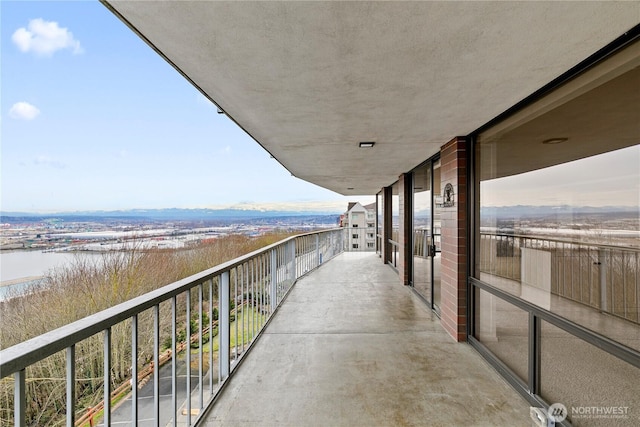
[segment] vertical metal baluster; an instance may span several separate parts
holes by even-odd
[[[186,366],[186,415],[187,425],[191,426],[191,333],[190,329],[191,313],[191,288],[184,292],[186,296],[186,358],[185,362]]]
[[[138,417],[138,389],[137,385],[138,369],[137,363],[138,353],[138,315],[134,314],[131,319],[131,331],[132,335],[131,346],[131,356],[132,360],[131,365],[132,372],[131,385],[132,424],[136,425]]]
[[[305,273],[309,271],[311,267],[311,246],[310,237],[306,235],[305,239],[306,243],[306,266]]]
[[[66,349],[66,366],[67,364],[66,373],[67,374],[66,381],[66,410],[67,414],[66,419],[66,423],[67,427],[75,427],[75,379],[76,375],[75,368],[75,344],[72,345]]]
[[[230,366],[229,362],[230,344],[230,318],[229,301],[230,297],[229,282],[229,271],[224,271],[219,280],[219,337],[219,369],[220,375],[223,380],[227,378],[229,374],[229,370]]]
[[[562,297],[566,297],[566,288],[565,271],[564,273],[565,265],[565,257],[564,259],[565,246],[564,242],[560,242],[558,245],[557,263],[558,267],[558,281],[559,281],[558,285],[562,290]]]
[[[274,313],[277,302],[277,254],[278,248],[273,248],[271,251],[271,280],[270,287],[271,285],[270,292],[270,316]]]
[[[587,272],[589,275],[589,306],[595,307],[596,302],[593,296],[594,292],[593,279],[593,261],[592,263],[593,257],[593,247],[587,247]]]
[[[252,287],[252,274],[251,261],[246,262],[247,276],[247,300],[246,304],[245,309],[248,309],[246,320],[247,341],[247,345],[251,342],[252,324],[252,318],[251,314],[252,310],[250,304],[253,297],[251,289]],[[243,355],[244,353],[244,347],[245,339],[243,339]],[[245,317],[243,315],[243,320]]]
[[[636,301],[637,299],[636,306],[636,321],[640,322],[640,283],[639,279],[640,275],[640,259],[639,254],[637,251],[635,254],[635,279]]]
[[[213,332],[213,278],[209,280],[209,341],[208,339],[209,347],[209,385],[210,397],[214,396],[213,395]]]
[[[256,266],[256,282],[255,287],[256,285],[257,299],[255,304],[256,320],[256,330],[259,331],[261,326],[260,311],[259,309],[261,300],[262,293],[260,287],[261,287],[260,270],[261,255],[258,255],[255,260]]]
[[[607,261],[608,275],[607,273],[608,286],[611,290],[611,297],[608,305],[610,313],[615,313],[616,304],[615,303],[615,284],[614,257],[611,250],[608,249],[606,257],[607,257]]]
[[[172,308],[172,347],[171,351],[172,365],[172,388],[173,426],[177,427],[178,423],[178,415],[177,392],[178,394],[177,385],[177,296],[173,296],[171,300]]]
[[[250,330],[249,342],[250,344],[255,336],[255,258],[250,261],[250,265],[251,295],[251,302],[250,321],[251,323]]]
[[[257,263],[258,271],[257,275],[258,279],[257,286],[258,284],[259,297],[257,305],[260,307],[256,310],[258,314],[258,330],[261,330],[262,326],[262,315],[263,299],[264,295],[263,288],[262,264],[264,255],[262,254],[257,257]]]
[[[622,278],[623,302],[623,308],[624,318],[627,319],[627,313],[628,315],[627,306],[628,306],[627,301],[627,292],[626,267],[627,267],[626,260],[626,251],[620,251],[621,257],[622,266],[621,270]]]
[[[309,236],[305,236],[304,241],[305,239],[306,260],[306,264],[304,272],[306,273],[310,270],[311,260],[310,256],[311,254],[311,245],[310,241]]]
[[[584,286],[583,277],[583,268],[582,264],[583,254],[583,246],[579,244],[578,249],[578,278],[580,285],[580,302],[584,303],[585,302],[584,298],[584,294],[583,290]]]
[[[634,273],[635,278],[636,296],[636,321],[640,323],[640,282],[638,282],[638,270],[640,270],[640,257],[638,257],[638,251],[637,253],[636,251],[635,256],[636,261],[634,265],[635,275]]]
[[[160,396],[159,392],[160,388],[159,367],[159,357],[160,335],[160,327],[159,322],[160,318],[159,305],[155,305],[153,311],[154,335],[153,364],[154,390],[154,410],[155,426],[160,427]]]
[[[239,312],[240,312],[238,302],[238,282],[240,282],[241,289],[240,298],[240,306],[242,306],[244,300],[244,296],[242,295],[243,289],[242,280],[243,282],[244,278],[242,274],[239,279],[240,270],[243,268],[239,265],[235,270],[234,291],[235,297],[234,301],[235,309],[235,352],[234,359],[236,359],[238,355],[239,345],[239,321],[240,323]]]
[[[104,329],[103,350],[103,370],[104,392],[104,405],[103,418],[104,426],[110,426],[111,424],[110,420],[111,416],[111,391],[110,376],[111,354],[111,328]]]
[[[296,247],[298,243],[299,239],[291,239],[289,246],[289,251],[287,251],[287,247],[283,247],[282,250],[285,251],[285,256],[284,258],[289,260],[287,261],[291,263],[291,274],[290,278],[292,282],[302,275],[298,271],[298,259],[296,255]],[[300,266],[302,270],[302,265],[300,265]]]
[[[199,385],[198,383],[199,391],[199,408],[201,411],[204,407],[203,380],[203,315],[202,311],[203,299],[203,286],[201,282],[198,286],[198,290],[199,304],[198,308],[199,328],[199,334],[198,338],[199,346],[199,367],[198,365],[199,373]]]
[[[14,373],[14,423],[16,427],[25,427],[26,423],[26,371],[23,369]]]
[[[259,256],[254,258],[253,262],[254,268],[254,294],[253,301],[254,325],[254,333],[253,337],[254,339],[259,328],[258,306],[259,298]]]
[[[264,312],[265,300],[265,274],[266,270],[265,267],[265,263],[266,255],[262,254],[260,260],[261,258],[261,305],[260,309],[261,317],[261,329],[264,324],[265,320]]]
[[[241,329],[242,339],[242,354],[244,354],[245,348],[245,329],[248,333],[248,323],[249,319],[246,315],[247,305],[248,307],[249,281],[249,268],[248,263],[245,262],[243,266],[243,280],[242,284],[243,288],[243,295],[242,318],[242,325]]]
[[[276,250],[274,258],[275,264],[275,281],[276,299],[274,303],[274,311],[279,304],[281,296],[280,293],[280,282],[282,279],[282,275],[286,276],[291,274],[289,270],[290,268],[286,263],[282,264],[283,257],[286,258],[286,254],[284,248],[289,246],[287,242],[283,245],[278,247]],[[280,270],[281,264],[282,266],[282,273]]]
[[[217,371],[218,373],[217,378],[218,382],[217,383],[217,387],[220,387],[222,380],[220,367],[221,361],[222,347],[220,347],[220,336],[222,328],[221,327],[221,319],[222,321],[221,312],[222,307],[221,302],[221,289],[222,277],[218,275],[217,280],[218,280],[217,287],[218,302],[217,306],[218,312],[218,319],[217,323],[218,327],[218,339],[219,345],[218,354],[219,352],[218,361],[218,367]],[[235,276],[235,280],[237,280],[237,273]]]

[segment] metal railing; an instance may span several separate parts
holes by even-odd
[[[441,252],[441,233],[432,234],[426,229],[415,229],[413,232],[413,256],[421,257],[425,258]]]
[[[199,273],[1,351],[0,356],[0,377],[3,382],[13,381],[13,410],[5,408],[4,413],[13,413],[13,425],[20,426],[42,422],[27,418],[28,399],[27,384],[39,380],[29,376],[31,367],[58,353],[64,352],[64,378],[58,379],[66,388],[66,405],[64,421],[68,427],[79,425],[93,425],[96,420],[106,426],[111,425],[117,413],[114,409],[125,396],[131,402],[127,419],[131,425],[136,425],[141,416],[154,420],[155,425],[161,425],[161,411],[168,411],[169,425],[194,425],[199,422],[205,408],[209,406],[285,297],[297,279],[345,250],[345,229],[333,229],[295,236]],[[83,369],[82,362],[87,356],[80,345],[91,339],[101,348],[99,361],[103,366],[103,377],[96,379],[102,389],[102,401],[87,412],[78,406],[77,395]],[[111,332],[123,329],[130,331],[130,360],[130,377],[118,382],[112,376],[112,365],[122,348],[113,349]],[[138,391],[143,379],[153,382],[153,405],[145,405],[146,414],[141,414]],[[170,361],[171,402],[160,403],[160,369],[166,369]],[[139,350],[143,341],[152,343],[151,363],[139,370],[141,364]],[[160,334],[161,326],[170,317],[170,334],[163,352]],[[178,375],[179,359],[185,358],[180,367],[186,373]],[[139,326],[148,321],[151,327],[144,329]],[[183,390],[180,385],[181,377],[186,380]],[[179,401],[179,394],[184,395],[184,402]],[[63,420],[54,420],[62,425]]]
[[[521,282],[528,273],[524,270],[532,268],[542,269],[548,264],[549,285],[551,294],[566,298],[636,323],[640,323],[640,248],[619,246],[552,238],[520,235],[480,233],[479,267],[481,272]],[[532,261],[533,266],[528,266],[529,262],[522,254],[525,249],[547,254],[546,262]]]

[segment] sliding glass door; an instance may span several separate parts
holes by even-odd
[[[429,160],[413,171],[413,253],[413,267],[411,283],[417,293],[423,297],[435,311],[439,313],[440,301],[440,211],[441,207],[440,186],[440,160]]]

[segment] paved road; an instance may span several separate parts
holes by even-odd
[[[171,374],[172,364],[169,362],[159,369],[160,426],[166,426],[173,422],[172,383]],[[154,409],[154,383],[152,374],[146,383],[138,391],[138,420],[137,425],[141,427],[148,427],[155,426]],[[177,394],[179,421],[185,421],[182,411],[186,406],[186,366],[184,357],[179,357],[177,367]],[[131,417],[131,396],[129,396],[112,410],[111,421],[111,426],[132,426]],[[192,367],[191,376],[192,408],[198,408],[198,399],[199,393],[197,389],[198,381],[198,371]],[[204,399],[208,398],[208,376],[203,380],[205,388]],[[101,422],[98,426],[104,426]]]

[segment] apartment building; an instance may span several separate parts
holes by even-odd
[[[345,213],[340,216],[340,226],[348,229],[348,247],[350,251],[374,251],[376,248],[376,204],[374,203],[363,206],[360,202],[350,202]]]

